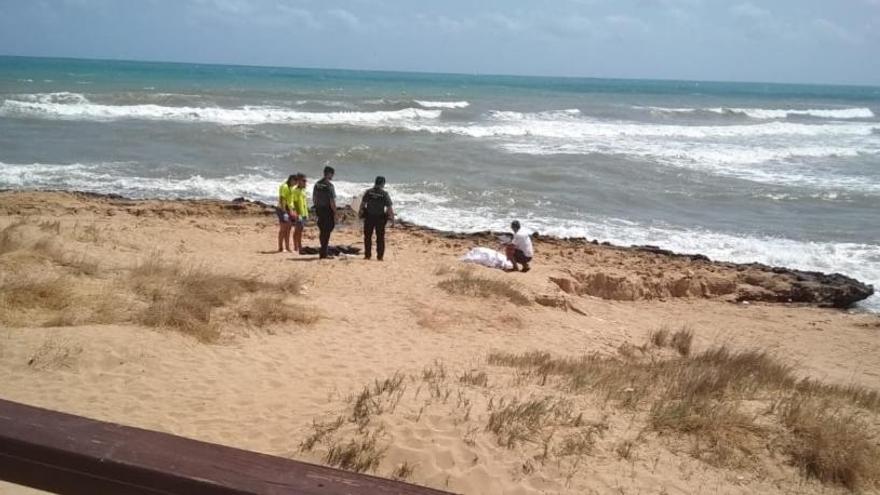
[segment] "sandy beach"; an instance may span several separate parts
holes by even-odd
[[[476,494],[601,493],[829,493],[878,490],[876,456],[880,446],[880,316],[809,305],[742,301],[743,290],[760,299],[766,286],[787,281],[757,275],[750,285],[726,271],[683,259],[586,243],[535,240],[536,261],[530,273],[508,273],[459,263],[458,258],[476,244],[494,247],[488,239],[444,236],[411,226],[389,229],[386,261],[366,261],[357,256],[318,261],[315,256],[274,253],[277,226],[271,214],[258,204],[211,201],[143,201],[55,192],[1,192],[0,197],[0,398],[315,463],[333,464],[455,492]],[[804,459],[804,446],[821,431],[799,427],[794,402],[834,404],[811,416],[859,424],[861,444],[846,443],[855,472],[823,480]],[[660,420],[668,401],[690,402],[666,393],[691,367],[742,364],[748,370],[717,389],[694,416],[718,418],[722,402],[726,416],[708,427]],[[359,225],[347,222],[334,231],[333,243],[361,246]],[[360,449],[357,463],[341,464],[336,453],[353,445]],[[771,362],[790,367],[758,380]],[[316,228],[306,228],[304,245],[317,245]],[[721,348],[729,354],[711,361],[704,353]],[[730,357],[753,351],[748,366]],[[603,292],[615,276],[630,281]],[[838,442],[848,442],[849,429],[839,431]],[[25,490],[0,484],[2,494]],[[194,317],[177,313],[192,303]]]

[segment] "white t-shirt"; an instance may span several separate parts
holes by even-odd
[[[522,251],[526,257],[531,258],[533,257],[533,248],[532,243],[529,236],[521,230],[513,235],[512,243],[517,249]]]

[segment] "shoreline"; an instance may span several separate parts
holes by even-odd
[[[536,232],[531,235],[534,242],[562,249],[593,249],[617,251],[627,256],[643,259],[657,257],[678,265],[693,265],[687,275],[672,282],[673,287],[660,288],[661,295],[641,294],[633,285],[651,285],[649,276],[635,282],[617,280],[609,285],[605,279],[596,287],[577,278],[554,281],[565,292],[583,294],[618,300],[632,300],[688,296],[724,297],[735,302],[764,302],[788,304],[803,304],[860,311],[872,314],[879,314],[868,309],[856,308],[855,304],[875,295],[875,288],[871,285],[843,274],[801,270],[755,262],[739,263],[713,260],[702,254],[678,253],[652,245],[620,246],[596,239],[546,236]],[[16,193],[65,194],[96,200],[111,201],[116,206],[130,207],[158,203],[160,212],[162,204],[203,205],[238,214],[263,216],[274,215],[274,206],[264,202],[240,197],[229,200],[176,198],[170,199],[134,199],[116,194],[93,193],[85,191],[0,189],[0,194]],[[471,242],[475,246],[480,242],[490,245],[497,244],[496,236],[507,232],[498,231],[456,232],[437,229],[398,219],[398,229],[420,234],[430,235],[442,239]],[[729,284],[707,284],[706,280],[693,281],[692,270],[713,272],[720,270],[742,274],[735,283],[749,281],[750,289],[738,290]],[[358,222],[356,213],[347,205],[338,209],[337,224],[343,226]],[[143,209],[136,209],[134,214],[138,216],[146,214]],[[787,285],[781,288],[777,282],[781,278]]]

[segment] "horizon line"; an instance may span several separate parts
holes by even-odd
[[[641,81],[653,82],[718,83],[730,83],[764,85],[832,86],[843,87],[880,89],[880,84],[811,82],[793,82],[741,80],[687,79],[639,77],[626,77],[570,75],[549,75],[486,73],[448,72],[423,70],[383,69],[361,69],[337,67],[307,67],[287,65],[268,65],[236,63],[178,61],[100,57],[85,57],[5,54],[0,53],[0,57],[17,58],[76,60],[112,62],[127,62],[161,64],[215,66],[276,69],[313,70],[363,72],[428,75],[446,75],[476,77],[509,77],[543,79],[574,79]]]

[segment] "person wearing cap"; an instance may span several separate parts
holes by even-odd
[[[328,249],[331,233],[335,226],[336,204],[336,195],[335,188],[332,182],[335,172],[334,167],[326,166],[323,171],[323,178],[315,183],[313,190],[313,202],[316,213],[320,245],[319,258],[324,259],[328,257]]]
[[[533,246],[530,238],[525,232],[521,231],[521,226],[519,220],[514,220],[511,224],[511,228],[514,234],[512,239],[506,246],[505,252],[509,261],[513,264],[513,271],[518,271],[518,264],[522,264],[522,272],[528,272],[530,268],[529,264],[532,260],[533,256]]]
[[[383,176],[377,176],[373,187],[365,192],[360,205],[359,216],[364,222],[364,247],[365,259],[371,259],[372,253],[372,238],[374,230],[376,235],[376,248],[377,260],[382,261],[384,256],[385,248],[385,229],[387,221],[394,223],[394,213],[390,196],[384,188],[386,180]]]
[[[301,254],[302,246],[302,238],[304,226],[308,218],[308,207],[306,191],[306,176],[302,173],[296,173],[296,186],[291,189],[293,212],[296,216],[293,222],[293,239],[294,251]]]
[[[290,247],[290,234],[294,215],[293,210],[292,191],[293,187],[296,182],[296,175],[290,175],[287,180],[279,186],[278,203],[276,211],[279,221],[278,246],[278,252],[291,252]]]

